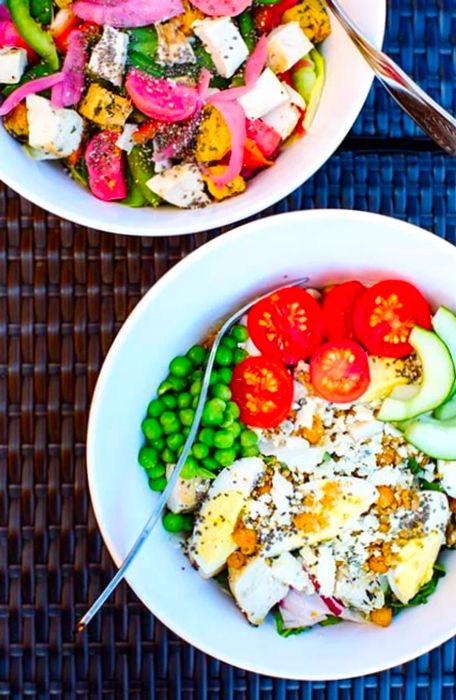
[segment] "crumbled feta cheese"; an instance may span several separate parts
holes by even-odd
[[[80,115],[74,110],[53,107],[50,100],[36,95],[29,95],[26,99],[27,115],[29,127],[29,143],[32,147],[61,158],[67,157],[79,147],[83,129],[83,121]]]
[[[133,138],[133,134],[137,131],[138,127],[136,124],[132,124],[126,123],[122,132],[117,139],[116,144],[120,149],[126,151],[124,152],[130,153],[136,144]]]
[[[278,513],[283,513],[288,511],[289,505],[288,497],[293,494],[293,485],[276,470],[273,477],[272,482],[271,496]]]
[[[384,423],[376,420],[369,421],[357,421],[348,426],[348,432],[355,441],[360,442],[366,440],[375,435],[383,432]]]
[[[89,69],[99,77],[119,87],[122,85],[124,72],[127,56],[127,52],[129,40],[128,34],[120,31],[112,27],[105,25],[103,31],[102,37],[93,50],[89,62]]]
[[[266,68],[256,82],[253,88],[239,98],[238,101],[241,105],[247,118],[254,120],[262,117],[288,101],[288,96],[280,81],[269,68]]]
[[[230,78],[248,57],[249,51],[238,29],[232,20],[228,17],[221,17],[214,19],[197,20],[192,25],[194,32],[205,46],[211,57],[219,74],[225,78]]]
[[[302,427],[310,429],[312,428],[315,413],[316,405],[315,401],[309,397],[298,411],[296,415],[295,422],[296,426]]]
[[[172,167],[161,173],[156,174],[146,183],[149,188],[164,200],[178,207],[184,208],[205,206],[211,202],[205,191],[205,184],[198,167],[194,164],[180,164]]]
[[[288,552],[284,552],[278,557],[273,559],[271,563],[271,570],[274,577],[279,581],[293,588],[298,591],[303,591],[310,594],[314,592],[314,588],[307,573],[306,573],[298,559]]]
[[[27,65],[27,53],[25,49],[13,47],[0,48],[0,84],[16,84],[21,78]]]
[[[319,592],[325,596],[332,596],[334,592],[336,573],[336,562],[330,546],[325,544],[320,546],[318,552],[318,560],[316,568],[316,576],[319,586]]]
[[[306,55],[313,49],[313,45],[307,37],[298,22],[289,22],[279,26],[270,33],[267,40],[268,56],[268,66],[276,73],[282,73],[287,71],[298,61]]]

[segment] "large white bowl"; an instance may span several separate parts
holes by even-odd
[[[180,210],[169,207],[133,209],[117,204],[108,204],[95,199],[89,192],[65,175],[58,164],[47,162],[34,162],[25,155],[19,146],[0,125],[0,179],[20,194],[48,211],[82,225],[115,233],[149,236],[165,236],[191,233],[214,228],[247,218],[273,204],[290,193],[315,173],[337,148],[352,126],[365,100],[372,81],[372,73],[335,20],[332,19],[333,33],[324,45],[324,51],[327,62],[327,78],[322,100],[314,122],[305,138],[281,155],[275,166],[259,175],[242,195],[226,202],[213,205],[203,210]],[[343,0],[343,4],[365,32],[377,45],[381,44],[384,32],[386,0]]]
[[[156,496],[149,491],[143,470],[137,465],[137,454],[142,443],[140,424],[156,387],[166,373],[169,360],[202,338],[213,324],[245,300],[287,279],[309,276],[311,285],[355,276],[370,279],[401,276],[418,284],[433,303],[456,307],[456,249],[440,239],[413,226],[385,217],[350,211],[312,211],[272,217],[248,224],[198,249],[166,274],[143,298],[120,331],[103,366],[93,399],[88,432],[88,472],[90,489],[97,520],[112,557],[120,564],[150,513]],[[345,623],[286,640],[277,635],[271,621],[258,629],[250,627],[231,601],[215,583],[202,580],[160,525],[143,547],[127,576],[129,584],[148,608],[181,637],[206,652],[233,665],[264,674],[295,679],[337,679],[372,673],[404,662],[444,642],[456,632],[456,553],[447,555],[449,572],[428,605],[403,612],[389,629]]]

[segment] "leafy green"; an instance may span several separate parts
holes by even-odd
[[[387,593],[386,600],[387,605],[393,609],[393,613],[396,614],[401,610],[410,607],[426,604],[429,598],[435,591],[438,585],[439,580],[447,574],[444,566],[438,563],[436,563],[433,568],[433,575],[430,581],[422,586],[416,595],[406,604],[403,603],[398,600],[390,590],[388,595]]]
[[[299,635],[311,629],[311,627],[301,627],[286,629],[284,627],[284,622],[280,611],[277,607],[273,614],[276,625],[276,630],[279,635],[285,638],[293,636]]]
[[[424,479],[420,479],[420,488],[423,490],[428,490],[437,491],[445,493],[445,491],[440,482],[430,482]]]
[[[422,467],[416,459],[415,457],[410,457],[407,462],[407,466],[410,471],[413,473],[411,474],[417,475],[423,471]]]
[[[326,619],[319,623],[320,626],[323,627],[331,626],[339,624],[343,622],[343,619],[334,615],[329,615]]]
[[[323,455],[323,462],[327,462],[332,460],[332,456],[329,452],[325,451]]]

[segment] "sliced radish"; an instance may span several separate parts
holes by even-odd
[[[122,156],[122,151],[115,145],[120,134],[110,131],[103,131],[94,136],[89,143],[85,153],[85,157],[89,178],[89,186],[94,196],[104,201],[122,200],[127,196],[127,189]]]
[[[236,16],[243,12],[246,9],[251,6],[253,0],[191,0],[192,4],[206,15],[217,17],[229,17]]]
[[[72,6],[72,10],[77,16],[86,21],[93,22],[99,25],[107,24],[116,28],[129,28],[145,26],[170,19],[184,12],[184,8],[181,0],[124,0],[116,4],[102,4],[88,0],[78,0]]]
[[[328,608],[318,594],[307,594],[291,589],[279,605],[285,629],[312,626],[325,620],[330,612]]]
[[[126,89],[131,98],[133,103],[141,112],[154,119],[164,122],[178,122],[190,118],[195,112],[199,103],[198,89],[184,85],[172,83],[166,80],[152,77],[136,69],[131,69],[127,77]]]

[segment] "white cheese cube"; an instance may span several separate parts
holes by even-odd
[[[177,30],[170,23],[164,27],[157,23],[156,27],[158,38],[158,44],[157,55],[159,63],[171,64],[196,63],[196,58],[192,47],[189,41],[183,32]]]
[[[146,184],[156,194],[169,203],[181,208],[200,207],[209,204],[210,200],[204,189],[205,183],[197,166],[193,164],[184,164],[174,166],[159,174],[154,175]]]
[[[292,104],[296,105],[300,110],[305,110],[306,106],[306,102],[300,93],[296,91],[293,87],[282,81],[283,86],[287,93],[288,97]],[[309,289],[305,290],[312,296],[318,300],[321,298],[321,294],[317,290]]]
[[[29,128],[29,146],[61,158],[67,157],[79,147],[83,129],[83,121],[80,115],[74,110],[53,107],[50,100],[36,95],[31,95],[26,98],[27,113]]]
[[[127,51],[129,39],[127,34],[109,26],[105,26],[100,40],[96,45],[91,55],[89,63],[89,69],[99,77],[119,87],[122,85],[123,77],[127,56]]]
[[[301,114],[298,108],[289,102],[286,102],[265,115],[263,117],[263,121],[273,128],[281,137],[284,140],[290,136],[296,127]]]
[[[118,138],[116,144],[120,149],[126,151],[124,152],[130,153],[136,144],[133,138],[133,134],[137,131],[139,125],[126,123],[122,132]]]
[[[7,47],[0,49],[0,84],[16,84],[21,78],[27,65],[27,53],[24,48]]]
[[[227,16],[215,19],[207,19],[195,21],[192,25],[195,34],[200,39],[211,56],[217,70],[220,75],[225,78],[230,78],[248,57],[249,53],[248,48],[235,24]]]
[[[290,69],[294,64],[305,56],[313,49],[313,45],[302,30],[298,22],[289,22],[278,27],[270,33],[267,40],[268,56],[268,66],[276,73],[282,73]]]
[[[262,117],[281,105],[288,101],[288,96],[281,82],[268,67],[266,68],[255,83],[254,87],[245,94],[239,98],[238,102],[241,104],[247,118],[253,120]]]

